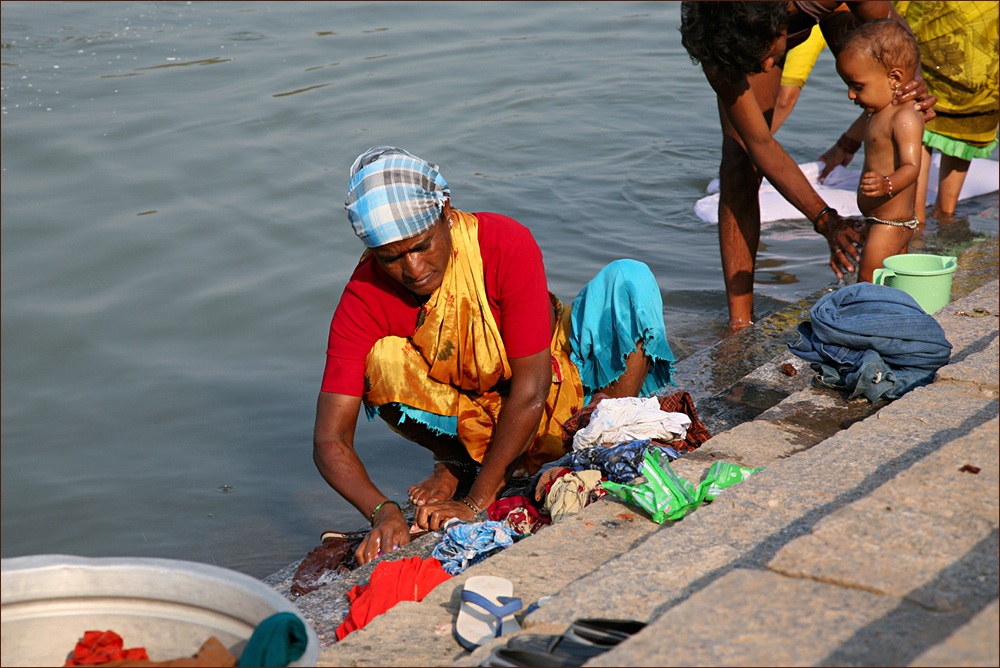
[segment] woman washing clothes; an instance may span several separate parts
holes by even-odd
[[[359,565],[410,541],[410,529],[399,506],[375,487],[354,447],[354,434],[362,403],[369,421],[379,415],[394,431],[432,451],[436,463],[430,475],[409,489],[409,498],[417,507],[413,523],[420,529],[436,530],[453,517],[469,521],[495,501],[511,477],[532,474],[544,463],[563,456],[562,423],[599,391],[611,397],[648,396],[665,388],[671,381],[673,357],[666,339],[659,288],[647,265],[631,260],[613,261],[583,288],[570,307],[548,292],[541,251],[527,227],[499,213],[467,213],[452,206],[450,188],[436,166],[398,148],[382,146],[365,151],[352,165],[346,206],[350,223],[367,248],[347,285],[332,320],[314,433],[314,461],[328,483],[372,522],[372,531],[355,553]]]

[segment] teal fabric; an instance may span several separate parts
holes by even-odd
[[[255,629],[237,664],[241,667],[283,667],[300,658],[306,650],[308,639],[305,625],[299,617],[291,613],[284,612],[273,615],[263,620]]]
[[[625,372],[625,358],[637,350],[636,343],[642,341],[644,352],[652,361],[651,369],[641,390],[641,396],[652,396],[672,383],[674,357],[666,339],[660,290],[650,269],[642,262],[624,259],[615,261],[603,268],[580,292],[572,304],[570,341],[572,362],[577,366],[584,386],[585,404],[589,402],[593,393],[617,380]],[[438,415],[397,403],[404,417],[430,428],[436,434],[457,437],[457,417]],[[370,422],[379,414],[379,407],[366,407],[366,414]]]
[[[442,416],[400,403],[392,402],[399,409],[403,417],[399,424],[408,419],[426,427],[434,434],[458,438],[457,426],[458,422],[457,416]],[[366,405],[365,409],[368,420],[373,421],[380,413],[381,406],[370,407]]]
[[[626,356],[637,350],[636,343],[641,341],[645,355],[653,362],[641,391],[641,396],[652,396],[672,383],[674,357],[666,340],[661,293],[653,275],[645,263],[624,259],[610,263],[582,289],[572,304],[571,321],[571,359],[578,369],[584,386],[586,404],[594,392],[612,383],[624,373]]]

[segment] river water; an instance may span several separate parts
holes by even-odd
[[[356,156],[372,145],[394,144],[441,165],[459,209],[502,212],[530,226],[543,251],[551,289],[567,300],[608,261],[626,256],[648,263],[660,282],[670,343],[681,358],[718,341],[728,320],[714,225],[699,222],[692,208],[718,170],[720,137],[714,96],[679,44],[679,3],[497,3],[3,2],[2,20],[2,556],[57,552],[89,556],[151,556],[192,559],[263,576],[306,554],[326,528],[354,529],[364,518],[325,485],[311,461],[311,432],[330,316],[362,249],[343,213],[348,169]],[[824,243],[803,220],[765,226],[758,263],[758,317],[831,282]],[[825,52],[779,138],[798,162],[814,160],[856,115]],[[430,455],[378,424],[361,423],[356,444],[377,485],[395,499],[430,468]]]

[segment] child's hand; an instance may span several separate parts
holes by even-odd
[[[859,186],[860,191],[866,196],[874,198],[890,196],[893,194],[893,188],[889,178],[877,172],[871,171],[863,174]]]

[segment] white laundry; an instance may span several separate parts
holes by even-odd
[[[684,413],[666,412],[660,409],[659,400],[654,397],[646,398],[627,397],[616,399],[605,399],[599,403],[592,415],[589,425],[574,434],[573,445],[574,450],[608,443],[612,444],[626,441],[654,439],[668,442],[685,438],[692,419]]]
[[[857,205],[857,192],[861,171],[838,166],[834,168],[822,185],[818,179],[824,164],[820,161],[798,165],[819,196],[842,216],[857,217],[861,215]],[[983,158],[976,158],[971,161],[960,195],[959,200],[997,191],[1000,177],[1000,165],[997,161]],[[765,178],[759,191],[759,199],[761,222],[766,223],[782,220],[805,219],[804,215],[788,202]],[[708,196],[697,201],[694,208],[697,216],[704,222],[718,223],[719,179],[714,179],[707,187]],[[940,152],[936,151],[932,158],[928,182],[927,204],[933,204],[937,193]]]

